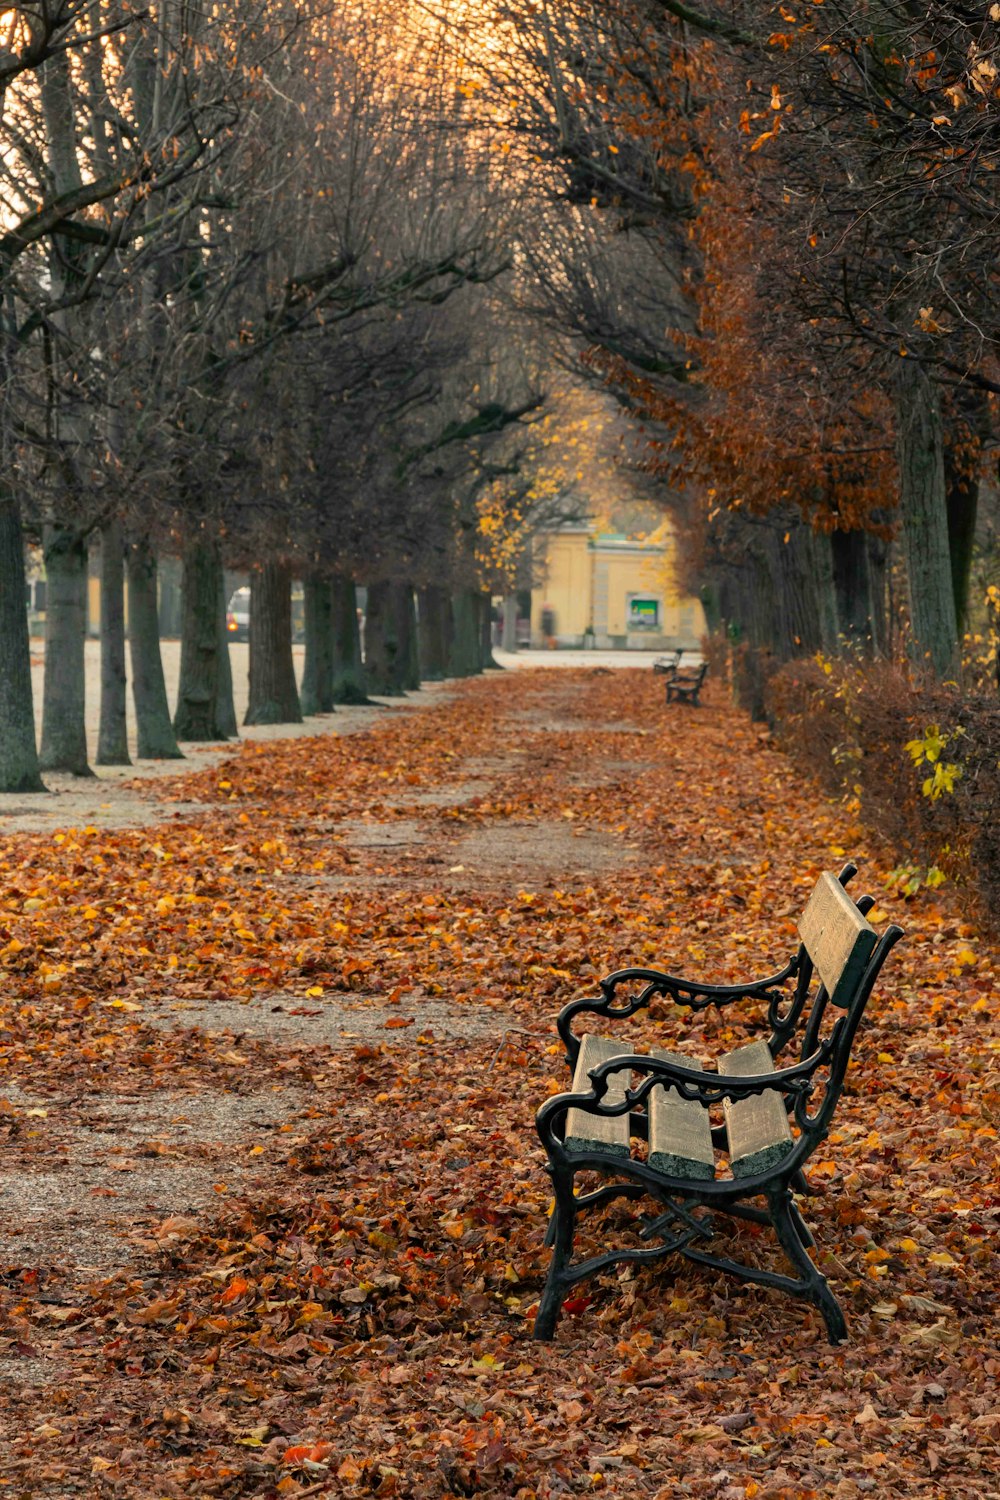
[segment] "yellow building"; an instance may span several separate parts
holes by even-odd
[[[570,525],[536,536],[531,611],[531,644],[544,645],[544,612],[559,646],[578,647],[592,643],[596,649],[697,649],[707,628],[700,599],[679,594],[674,581],[673,546],[662,530],[656,539],[630,539],[622,535],[600,533],[591,525]]]

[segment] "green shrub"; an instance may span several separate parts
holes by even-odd
[[[989,926],[1000,928],[1000,708],[995,699],[915,682],[905,668],[881,662],[847,663],[817,659],[784,664],[769,676],[765,687],[768,718],[781,745],[800,766],[821,781],[825,788],[844,797],[847,805],[898,852],[897,876],[904,890],[949,878],[969,889]]]

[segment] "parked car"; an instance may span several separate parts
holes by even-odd
[[[227,606],[226,625],[228,635],[231,640],[244,641],[249,639],[250,605],[250,587],[244,587],[235,591],[231,597]]]

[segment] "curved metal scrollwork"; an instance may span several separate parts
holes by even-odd
[[[600,996],[585,997],[571,1002],[563,1008],[557,1019],[557,1030],[566,1050],[570,1067],[575,1066],[579,1050],[579,1039],[573,1034],[572,1023],[578,1015],[589,1014],[614,1020],[627,1019],[646,1008],[655,997],[669,998],[678,1006],[697,1012],[743,999],[767,1003],[769,1017],[788,993],[780,988],[799,971],[800,955],[796,954],[781,970],[760,980],[728,985],[717,985],[695,981],[663,971],[634,967],[615,972],[599,982]],[[622,987],[637,985],[638,989],[619,997]]]
[[[555,1130],[555,1122],[571,1108],[578,1108],[590,1115],[611,1118],[628,1114],[643,1104],[656,1086],[663,1085],[676,1090],[680,1097],[709,1108],[726,1100],[735,1101],[773,1090],[794,1101],[796,1119],[805,1134],[814,1135],[818,1123],[809,1117],[805,1105],[814,1087],[814,1075],[831,1057],[839,1041],[836,1030],[811,1057],[788,1068],[765,1074],[742,1077],[705,1073],[699,1070],[683,1068],[664,1059],[639,1054],[617,1057],[592,1069],[589,1074],[592,1086],[589,1092],[563,1093],[548,1100],[538,1111],[537,1126],[543,1142],[559,1151],[564,1149]],[[641,1073],[645,1075],[637,1085],[628,1088],[612,1103],[605,1103],[610,1078],[620,1073]]]

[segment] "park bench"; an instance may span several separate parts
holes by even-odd
[[[673,699],[690,701],[696,706],[700,706],[700,691],[708,671],[708,663],[702,663],[698,668],[677,669],[673,674],[668,676],[666,684],[666,702],[670,703]]]
[[[652,670],[654,674],[665,675],[672,678],[679,669],[682,656],[682,652],[679,648],[655,659],[652,664]]]
[[[813,890],[798,925],[800,945],[783,969],[748,984],[713,985],[647,968],[626,968],[599,982],[600,994],[565,1005],[556,1022],[573,1076],[572,1091],[549,1099],[537,1114],[537,1128],[547,1153],[555,1200],[546,1240],[554,1250],[535,1324],[535,1337],[551,1339],[564,1300],[573,1286],[621,1262],[645,1264],[675,1251],[700,1264],[806,1300],[819,1308],[833,1344],[847,1337],[845,1317],[832,1291],[807,1251],[815,1243],[792,1195],[809,1190],[802,1168],[830,1128],[849,1063],[851,1047],[877,976],[903,930],[891,924],[880,937],[866,919],[873,898],[853,902],[844,888],[857,869],[848,863],[838,877],[824,872]],[[712,1072],[693,1058],[654,1048],[648,1055],[629,1051],[616,1039],[572,1031],[575,1018],[586,1015],[613,1021],[628,1020],[658,996],[695,1011],[747,1000],[765,1005],[770,1036],[730,1050]],[[632,1222],[640,1241],[573,1264],[574,1234],[580,1216],[620,1198],[651,1200],[655,1212]],[[790,1276],[735,1260],[706,1247],[716,1234],[715,1214],[771,1227],[795,1274]],[[612,1180],[575,1194],[576,1174],[595,1172]],[[797,1058],[788,1065],[780,1057],[794,1048]]]

